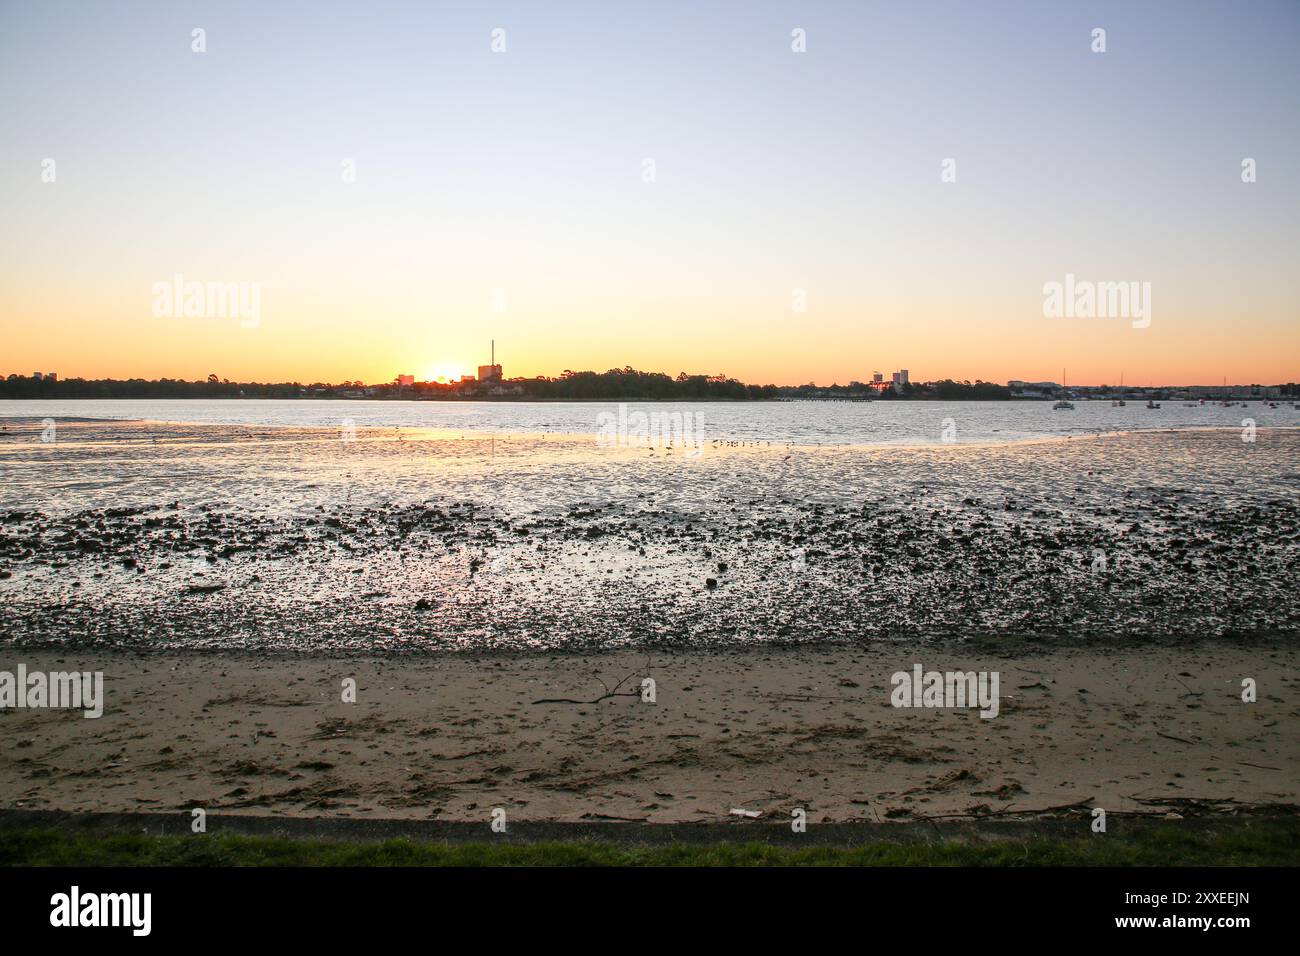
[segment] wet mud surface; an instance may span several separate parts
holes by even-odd
[[[57,443],[38,442],[39,423],[8,429],[0,453],[6,480],[0,510],[0,641],[28,645],[354,652],[536,651],[876,641],[1004,635],[1081,640],[1294,636],[1300,628],[1300,431],[1267,428],[1248,446],[1236,430],[1152,432],[1005,446],[898,449],[803,449],[717,444],[695,459],[664,449],[598,449],[583,440],[430,436],[364,428],[353,443],[323,429],[268,429],[99,422],[62,425]]]

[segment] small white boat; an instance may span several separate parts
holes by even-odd
[[[1070,410],[1074,409],[1074,405],[1063,396],[1069,395],[1065,388],[1066,377],[1065,374],[1065,369],[1063,369],[1062,376],[1062,398],[1055,402],[1053,406],[1053,410]]]

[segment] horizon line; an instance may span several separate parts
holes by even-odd
[[[1029,386],[1050,384],[1063,389],[1103,388],[1131,390],[1243,387],[1279,387],[1298,384],[1294,381],[1267,381],[1207,383],[1126,384],[1107,382],[1065,384],[1049,379],[1013,378],[1001,381],[992,379],[939,377],[923,379],[908,379],[908,385],[927,385],[948,382],[973,385],[981,383],[1007,387],[1013,381]],[[808,382],[782,385],[771,382],[748,382],[725,373],[680,373],[676,376],[666,372],[641,369],[626,365],[601,371],[591,369],[565,370],[576,376],[629,372],[647,376],[661,375],[675,381],[681,376],[691,379],[701,378],[717,382],[737,382],[745,386],[787,389],[811,388],[852,388],[859,386],[869,389],[891,386],[892,378],[878,382],[854,379],[826,384]],[[148,383],[179,382],[204,385],[215,373],[194,378],[160,376],[155,378],[102,376],[93,378],[82,375],[65,376],[57,371],[0,374],[0,381],[111,382],[144,382]],[[368,388],[398,387],[397,378],[411,373],[399,373],[388,380],[368,382],[356,379],[302,381],[298,379],[268,380],[235,380],[220,377],[214,384],[265,386],[281,385]],[[413,384],[448,387],[484,383],[492,379],[414,379]],[[565,375],[501,376],[498,382],[564,381]]]

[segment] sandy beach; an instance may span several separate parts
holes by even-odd
[[[1300,680],[1295,646],[1205,643],[1195,647],[1037,648],[1023,644],[911,649],[891,647],[393,659],[289,657],[220,653],[154,655],[6,650],[0,668],[104,670],[107,691],[104,716],[93,720],[72,711],[0,710],[0,804],[8,808],[114,811],[177,811],[203,806],[209,813],[375,817],[485,821],[497,806],[515,820],[701,822],[728,820],[732,807],[759,811],[767,821],[804,807],[810,821],[905,821],[939,816],[1032,813],[1083,802],[1106,809],[1183,815],[1300,801]],[[1000,713],[987,721],[970,709],[909,709],[890,706],[890,675],[920,662],[927,668],[1000,671]],[[648,675],[655,681],[656,703],[615,695],[595,703],[535,703],[556,697],[591,702],[631,674],[624,692]],[[1258,702],[1241,701],[1242,677],[1257,680]],[[342,681],[356,679],[357,702],[342,703]]]

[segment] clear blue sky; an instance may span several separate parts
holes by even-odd
[[[1300,378],[1300,2],[602,3],[0,3],[0,12],[0,329],[7,341],[0,373],[58,368],[63,374],[375,380],[486,361],[486,339],[495,336],[509,375],[616,366],[733,374],[749,381],[832,382],[908,366],[915,378],[1056,378],[1067,364],[1071,382],[1209,381],[1274,381]],[[257,281],[264,288],[261,326],[159,319],[149,314],[151,284],[180,272],[196,279]],[[1065,276],[1153,283],[1152,327],[1135,331],[1127,321],[1044,319],[1041,286]],[[1240,161],[1257,159],[1259,182],[1241,184]],[[957,159],[957,183],[939,183],[942,158]],[[1107,29],[1107,53],[1090,52],[1092,28]],[[791,53],[790,31],[807,30],[807,54]],[[791,313],[792,289],[807,289],[808,312]],[[207,53],[191,53],[192,28],[207,30]],[[507,53],[492,54],[490,30],[505,28]],[[44,157],[57,159],[57,183],[40,182]],[[341,183],[342,159],[356,160],[357,182]],[[492,289],[504,290],[506,311],[490,310]],[[645,157],[656,161],[656,182],[641,179]]]

